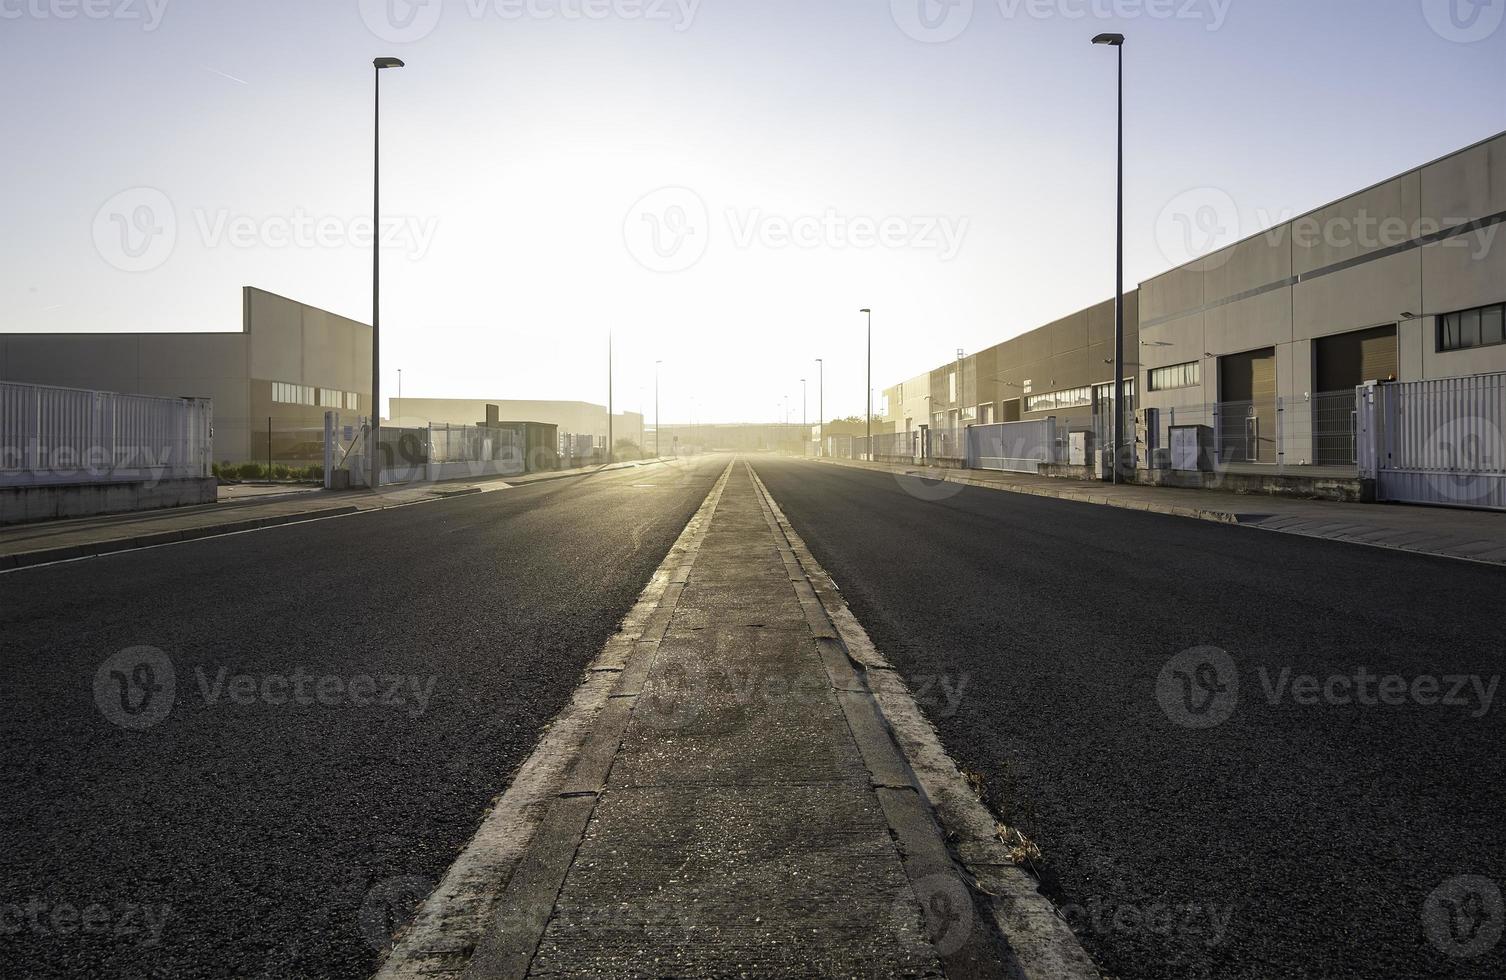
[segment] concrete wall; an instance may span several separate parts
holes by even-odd
[[[58,385],[128,393],[213,398],[216,460],[238,462],[264,458],[269,416],[278,434],[300,428],[314,432],[321,428],[324,408],[272,403],[272,382],[284,382],[360,393],[363,413],[370,405],[370,327],[250,286],[243,291],[243,321],[239,332],[108,334],[0,334],[0,380]]]
[[[219,486],[213,477],[203,478],[174,478],[141,482],[0,487],[0,525],[215,503]]]

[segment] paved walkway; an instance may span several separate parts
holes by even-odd
[[[491,924],[464,972],[471,977],[1003,976],[994,933],[986,928],[948,929],[963,913],[946,900],[969,892],[937,890],[949,863],[927,806],[917,794],[863,683],[855,676],[829,624],[820,628],[820,605],[745,464],[738,460],[728,472],[698,548],[673,579],[683,587],[659,605],[650,655],[630,660],[581,754],[488,920]]]
[[[1506,564],[1506,513],[1394,504],[1358,504],[1214,491],[1114,484],[991,471],[913,466],[846,460],[822,460],[823,463],[873,469],[898,475],[916,475],[960,484],[1241,525],[1254,528],[1494,564]]]
[[[481,480],[387,486],[378,495],[359,490],[336,492],[294,489],[290,492],[254,492],[262,488],[223,495],[218,503],[170,509],[108,515],[0,527],[0,570],[50,561],[57,561],[301,521],[326,518],[423,502],[463,494],[489,492],[546,480],[585,475],[607,469],[649,465],[663,460],[647,460]]]

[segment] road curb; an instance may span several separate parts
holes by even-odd
[[[0,571],[103,555],[284,525],[344,516],[360,512],[361,508],[348,505],[304,512],[165,531],[92,543],[51,548],[0,556]]]
[[[1100,974],[1076,936],[1049,900],[1039,892],[1035,879],[1009,857],[1007,846],[999,839],[997,821],[976,796],[914,700],[906,682],[873,645],[864,628],[851,613],[830,575],[820,566],[753,468],[749,467],[773,521],[788,543],[798,571],[813,594],[813,604],[832,631],[905,766],[908,786],[880,787],[888,790],[914,789],[927,819],[943,827],[949,859],[971,879],[976,900],[984,906],[1012,954],[1011,975],[1036,980],[1099,980]],[[904,801],[890,793],[881,795],[887,813]],[[921,835],[896,831],[901,838]],[[908,819],[912,824],[920,816],[911,812]],[[934,856],[927,864],[935,868]]]
[[[879,464],[824,458],[807,461],[887,473],[897,476],[909,476],[987,489],[1119,508],[1201,520],[1223,524],[1241,524],[1238,513],[1148,501],[1115,499],[1110,495],[1075,489],[1017,485],[968,477],[951,468],[930,468],[932,472],[925,472],[915,466],[907,467],[894,464]]]

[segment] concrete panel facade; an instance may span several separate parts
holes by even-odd
[[[1218,400],[1218,358],[1268,346],[1275,348],[1284,464],[1300,466],[1313,461],[1317,427],[1346,425],[1341,412],[1324,422],[1314,410],[1314,339],[1373,327],[1398,326],[1398,380],[1417,380],[1506,371],[1506,345],[1453,352],[1438,351],[1438,315],[1506,300],[1506,136],[1501,135],[1277,226],[1145,282],[1141,288],[1145,370],[1197,361],[1202,365],[1199,386],[1147,392],[1141,405],[1162,410],[1162,446],[1175,409],[1177,424],[1197,420],[1211,425]],[[1440,240],[1439,235],[1470,221],[1484,225]]]
[[[357,395],[362,414],[370,409],[370,326],[250,286],[243,291],[243,321],[239,332],[136,334],[0,334],[0,379],[118,392],[214,399],[215,459],[226,463],[265,459],[269,418],[278,461],[292,460],[276,443],[292,441],[292,432],[321,429],[324,407],[300,405],[273,402],[274,381]]]

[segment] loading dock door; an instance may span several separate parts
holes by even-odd
[[[1384,326],[1319,338],[1314,343],[1314,367],[1315,389],[1311,404],[1315,463],[1344,466],[1355,462],[1356,388],[1368,382],[1394,380],[1398,371],[1397,330],[1395,323]]]
[[[1276,364],[1274,347],[1219,357],[1219,399],[1218,436],[1220,461],[1227,463],[1276,463]]]

